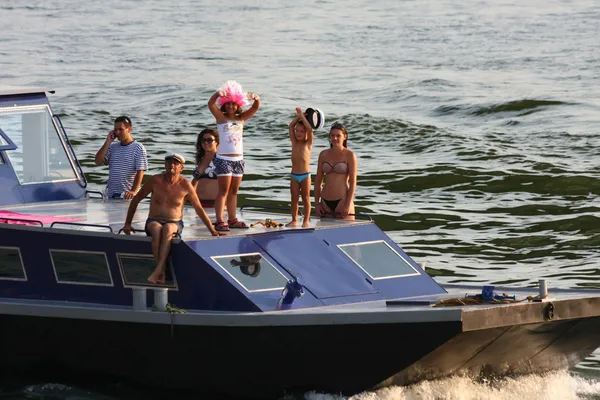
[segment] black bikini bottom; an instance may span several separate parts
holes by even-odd
[[[332,200],[327,200],[323,198],[322,199],[322,200],[329,208],[334,213],[337,206],[342,199]]]

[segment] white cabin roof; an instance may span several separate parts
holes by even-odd
[[[43,87],[27,86],[14,86],[0,85],[0,96],[22,94],[44,93],[48,92],[54,94],[55,90]]]

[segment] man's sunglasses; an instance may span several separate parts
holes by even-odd
[[[114,122],[117,123],[124,123],[127,125],[131,126],[132,124],[131,119],[127,116],[120,116],[116,118]]]

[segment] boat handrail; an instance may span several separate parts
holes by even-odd
[[[240,207],[240,213],[245,208],[256,208],[266,210],[275,210],[289,212],[290,210],[289,208],[269,206],[265,206],[253,204],[245,204]],[[363,217],[368,220],[372,222],[373,220],[371,216],[367,214],[361,213],[356,213],[352,214],[348,214],[348,216]],[[331,213],[328,213],[328,215],[338,215],[341,213],[335,212]],[[301,216],[302,214],[300,210],[298,210],[298,214]],[[324,217],[327,218],[329,217]]]
[[[54,225],[61,225],[59,224],[66,225],[76,226],[87,227],[91,227],[107,229],[112,233],[114,233],[113,228],[107,225],[91,224],[81,223],[71,222],[55,221],[49,226],[52,228],[56,226]]]
[[[3,221],[18,221],[25,222],[34,223],[38,224],[43,227],[44,226],[42,222],[38,220],[29,219],[17,218],[6,218],[2,217],[1,219],[0,217],[0,223],[7,223]]]
[[[266,210],[274,210],[288,212],[288,214],[290,210],[289,208],[269,206],[265,206],[254,204],[243,204],[240,208],[240,213],[245,208],[254,208]],[[302,213],[299,209],[297,214],[302,215]]]
[[[103,193],[100,191],[90,190],[86,190],[86,195],[93,194],[98,194],[101,196],[99,197],[103,199],[105,198],[104,193]],[[90,196],[87,197],[90,198]]]
[[[143,231],[139,229],[135,229],[134,227],[131,227],[131,232],[134,233],[138,233],[143,232]],[[124,228],[120,228],[117,233],[118,234],[120,234],[124,232]]]
[[[362,217],[372,222],[373,220],[371,216],[367,214],[361,213],[357,213],[351,214],[350,212],[347,216]],[[338,215],[342,214],[338,212],[333,212],[331,213],[327,213],[327,215],[331,215],[336,216],[334,215]],[[331,217],[325,216],[327,217],[320,217],[323,218],[329,218],[334,219]]]

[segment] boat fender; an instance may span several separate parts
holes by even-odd
[[[549,302],[545,308],[544,310],[545,318],[548,320],[553,320],[555,313],[555,308],[553,304],[554,303]]]
[[[304,296],[304,286],[303,281],[300,275],[296,275],[293,280],[289,280],[283,290],[280,299],[279,298],[277,309],[284,310],[290,309],[295,299]]]

